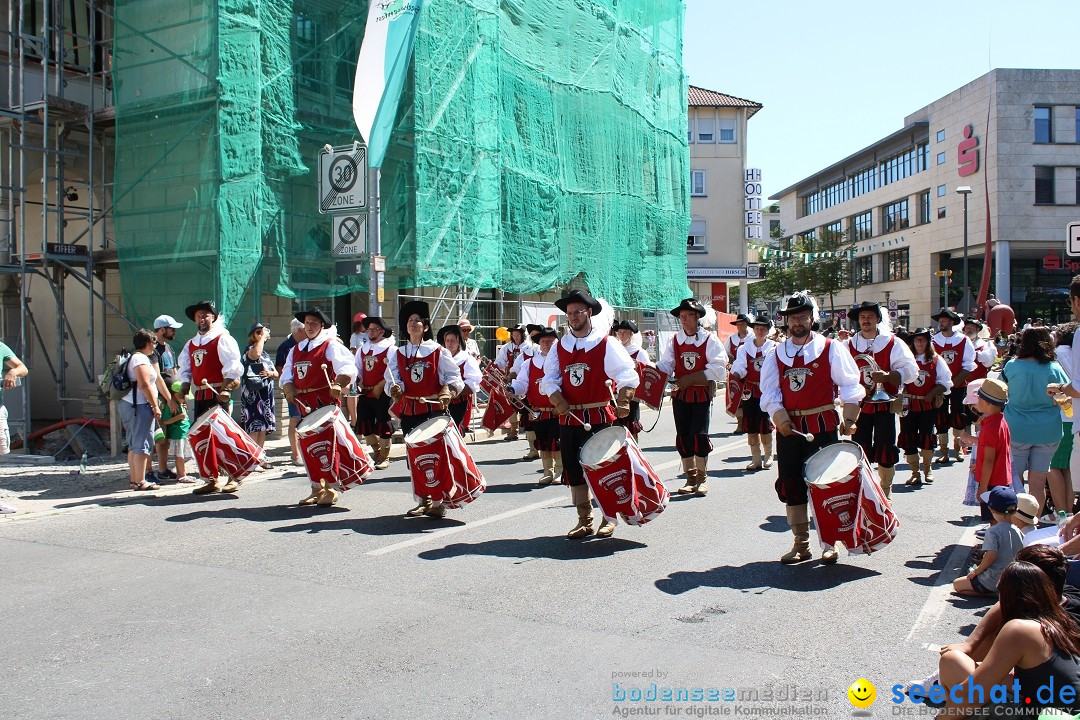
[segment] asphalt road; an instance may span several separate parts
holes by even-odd
[[[772,489],[776,471],[742,472],[749,459],[744,437],[731,436],[732,422],[716,407],[708,497],[674,499],[661,517],[643,528],[620,526],[613,538],[570,541],[563,537],[577,517],[564,487],[537,488],[539,462],[519,462],[525,442],[480,443],[474,453],[490,487],[475,503],[440,520],[402,517],[413,504],[403,462],[397,461],[328,510],[295,507],[308,485],[299,471],[245,484],[238,495],[141,497],[125,504],[0,523],[1,706],[9,718],[602,718],[637,713],[672,716],[851,717],[847,687],[863,676],[878,687],[872,716],[893,717],[890,686],[926,676],[936,667],[937,647],[969,632],[985,602],[951,597],[947,589],[969,560],[974,513],[960,504],[966,470],[957,465],[938,470],[934,485],[905,489],[906,467],[898,470],[894,506],[902,524],[897,540],[875,555],[842,557],[839,564],[783,566],[776,559],[791,546],[782,507]],[[641,437],[646,455],[672,491],[681,484],[670,414],[666,411],[655,431]],[[649,692],[670,689],[673,700],[634,701],[635,691]]]

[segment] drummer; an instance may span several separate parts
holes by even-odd
[[[755,317],[740,312],[733,323],[737,331],[728,337],[724,345],[727,361],[727,368],[729,371],[737,355],[738,349],[753,337],[749,329]],[[740,406],[736,412],[736,427],[733,434],[738,435],[748,431],[743,408]]]
[[[625,319],[615,323],[612,327],[613,332],[636,365],[640,374],[640,366],[655,366],[648,354],[640,345],[641,337],[639,333],[637,324],[631,320]],[[617,418],[614,424],[624,426],[636,442],[643,426],[640,421],[640,401],[632,400],[630,404],[630,414],[624,418]]]
[[[952,463],[948,449],[948,432],[952,427],[954,438],[954,450],[957,460],[963,460],[965,451],[960,438],[971,423],[971,413],[963,403],[969,378],[976,368],[975,347],[965,335],[954,331],[954,326],[963,319],[958,313],[944,307],[930,318],[938,323],[939,330],[932,338],[935,352],[944,359],[951,373],[952,389],[937,412],[936,426],[939,446],[939,462],[946,464]]]
[[[362,344],[356,352],[355,361],[358,371],[358,382],[359,386],[357,430],[373,449],[374,469],[386,469],[389,465],[389,459],[393,430],[389,415],[390,399],[384,392],[386,366],[392,350],[396,344],[391,330],[379,316],[367,316],[361,322],[369,341]]]
[[[295,317],[304,324],[304,338],[289,351],[279,382],[287,401],[297,406],[305,416],[318,408],[330,405],[340,405],[343,393],[357,378],[357,369],[354,357],[332,330],[330,317],[317,306],[296,313]],[[340,495],[326,482],[334,478],[311,477],[311,466],[306,464],[312,492],[297,503],[302,506],[312,505],[329,506],[337,502]]]
[[[510,374],[521,353],[528,348],[527,327],[524,323],[509,329],[510,341],[500,346],[496,354],[495,364],[508,380],[511,380]],[[504,439],[511,440],[517,440],[519,436],[519,421],[518,414],[514,413],[509,420],[509,431]]]
[[[543,327],[535,336],[536,350],[527,362],[522,365],[511,384],[512,391],[517,398],[523,398],[530,411],[537,413],[530,423],[534,433],[534,446],[542,462],[543,474],[539,482],[540,486],[549,485],[562,475],[562,463],[559,438],[559,422],[553,411],[550,399],[540,391],[540,384],[543,379],[546,357],[557,340],[557,334],[554,329]]]
[[[891,489],[899,456],[896,440],[896,415],[890,402],[899,395],[900,387],[916,379],[919,372],[909,346],[891,333],[891,323],[884,317],[879,304],[871,301],[864,301],[852,310],[859,326],[859,332],[848,339],[846,344],[859,369],[866,396],[861,405],[861,420],[852,439],[861,445],[869,463],[876,463],[881,488],[887,498],[891,498]],[[870,401],[879,385],[890,400],[880,402]]]
[[[787,518],[794,537],[793,548],[780,558],[783,564],[797,563],[812,557],[809,545],[808,491],[803,472],[803,462],[821,448],[839,441],[838,432],[848,435],[854,434],[860,410],[858,402],[866,395],[858,369],[851,355],[842,345],[811,330],[818,317],[817,305],[805,293],[794,293],[780,314],[786,318],[789,338],[776,346],[772,355],[773,361],[763,363],[760,382],[762,411],[771,416],[778,432],[777,447],[778,478],[775,485],[779,499],[786,504]],[[829,564],[836,562],[838,555],[834,548],[822,553],[822,562]],[[834,400],[838,395],[843,405],[842,418],[837,416]],[[798,433],[812,433],[815,438],[811,442]]]
[[[428,303],[414,299],[402,307],[399,319],[400,329],[407,342],[391,351],[385,375],[386,391],[399,406],[399,415],[402,433],[407,437],[411,431],[429,419],[445,413],[453,398],[463,390],[464,384],[461,374],[449,351],[435,342],[431,333],[430,312]],[[405,514],[410,517],[425,515],[435,518],[445,517],[446,507],[441,503],[433,503],[429,496]]]
[[[742,380],[743,396],[740,407],[743,414],[752,461],[745,469],[749,471],[771,468],[773,463],[773,424],[768,414],[762,412],[760,405],[761,394],[760,377],[762,367],[767,358],[775,350],[776,342],[767,338],[773,327],[773,322],[766,317],[760,316],[750,321],[754,338],[739,345],[736,357],[731,367],[730,374]]]
[[[519,373],[523,365],[533,358],[537,351],[536,341],[544,326],[536,324],[525,324],[529,340],[515,359],[508,375],[508,380],[512,382]],[[519,421],[519,427],[525,431],[528,446],[526,454],[521,459],[526,461],[534,460],[540,457],[536,448],[536,439],[535,432],[531,425],[531,414],[524,409],[516,413]]]
[[[546,356],[540,391],[549,397],[560,422],[560,443],[564,472],[564,483],[570,486],[572,501],[577,511],[578,522],[567,534],[567,538],[584,538],[594,533],[591,501],[579,457],[580,450],[590,437],[611,424],[616,417],[626,417],[639,380],[634,363],[620,343],[610,336],[607,323],[594,327],[592,317],[603,310],[601,304],[586,291],[574,289],[554,303],[568,317],[569,330]],[[598,537],[610,537],[616,526],[605,518],[596,532]],[[611,394],[617,391],[615,409],[611,404]]]
[[[672,407],[676,430],[676,446],[686,477],[686,484],[678,490],[679,494],[693,494],[701,498],[707,494],[707,461],[713,447],[708,435],[712,400],[717,385],[725,380],[727,360],[724,348],[715,334],[702,329],[701,320],[706,314],[704,306],[694,298],[687,298],[669,313],[680,320],[680,329],[663,349],[656,368],[674,378],[677,386],[672,395]]]
[[[442,345],[451,355],[463,380],[465,388],[453,399],[447,410],[457,425],[462,436],[469,432],[471,421],[473,400],[483,376],[478,363],[464,348],[464,339],[459,325],[448,325],[439,330],[437,336],[438,344]]]
[[[904,392],[907,412],[901,416],[898,444],[904,451],[911,474],[905,485],[929,484],[933,482],[932,461],[935,444],[935,420],[937,409],[943,402],[943,396],[951,390],[952,382],[948,367],[943,358],[935,352],[931,339],[933,333],[929,327],[920,327],[909,335],[918,371],[916,379],[905,385]]]
[[[231,409],[231,391],[240,386],[243,373],[240,350],[236,341],[219,320],[218,312],[213,300],[203,300],[186,308],[186,315],[196,324],[197,334],[186,343],[177,360],[178,377],[181,382],[181,397],[186,397],[194,385],[195,395],[193,415],[197,422],[204,414],[216,406],[221,407],[227,414]],[[217,490],[217,478],[204,478],[204,484],[193,489],[193,493],[198,495],[211,493]],[[230,477],[226,484],[219,489],[224,493],[233,493],[239,488],[240,481]]]

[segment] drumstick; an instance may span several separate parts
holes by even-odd
[[[329,386],[334,385],[330,377],[328,371],[328,367],[326,363],[320,364],[324,374]]]
[[[812,443],[815,439],[814,433],[803,433],[796,430],[793,427],[790,432],[801,437],[808,442]]]
[[[215,390],[210,384],[207,379],[204,378],[202,385],[216,397],[218,393]]]
[[[587,432],[591,431],[592,427],[591,423],[585,422],[582,418],[578,416],[572,411],[568,410],[567,413],[570,417],[576,420],[582,424],[585,431]]]
[[[617,404],[617,400],[616,395],[613,388],[613,381],[609,379],[604,382],[609,392],[613,404]]]
[[[310,414],[311,410],[310,407],[300,402],[298,398],[293,399],[293,404],[303,411],[305,415]]]

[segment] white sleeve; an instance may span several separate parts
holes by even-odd
[[[741,379],[746,376],[748,367],[748,354],[747,347],[750,343],[744,343],[736,350],[736,356],[730,369],[730,374]]]
[[[974,347],[970,340],[965,336],[963,339],[962,343],[964,347],[963,352],[963,357],[961,369],[969,372],[975,370],[975,354]]]
[[[344,375],[350,378],[350,384],[357,376],[357,369],[354,357],[350,350],[341,343],[331,339],[326,341],[329,345],[326,352],[327,357],[330,361],[334,373],[331,377],[331,381],[335,379],[337,375]]]
[[[1073,371],[1071,350],[1071,346],[1059,346],[1056,348],[1057,352],[1057,360],[1066,374],[1071,378],[1073,377]]]
[[[447,349],[441,347],[436,351],[432,352],[439,352],[438,361],[438,372],[440,384],[447,386],[455,393],[460,393],[464,387],[464,382],[458,369],[458,367]]]
[[[651,358],[648,353],[645,349],[641,348],[637,353],[633,360],[638,363],[649,366],[655,366]]]
[[[470,388],[474,393],[478,391],[479,384],[482,379],[482,373],[475,358],[466,352],[467,358],[461,367],[464,377],[464,384]]]
[[[936,380],[935,384],[944,386],[947,392],[952,389],[952,380],[948,365],[940,355],[935,355],[936,371]]]
[[[705,375],[707,379],[719,383],[725,382],[726,377],[726,368],[728,361],[728,357],[723,345],[714,334],[710,332],[705,345],[706,359]]]
[[[558,356],[559,340],[551,349],[546,356],[543,371],[543,378],[540,385],[540,392],[545,395],[549,396],[556,392],[561,392],[562,377],[561,368]]]
[[[392,347],[387,350],[387,361],[386,368],[384,372],[384,393],[389,396],[392,387],[397,386],[404,389],[398,371],[397,355],[401,351],[396,347]]]
[[[607,376],[613,380],[613,387],[616,391],[626,388],[637,388],[640,382],[636,365],[620,342],[612,336],[606,336],[602,341],[606,343],[604,369]]]
[[[241,354],[236,340],[230,335],[222,335],[218,343],[218,352],[223,368],[223,378],[232,379],[239,379],[243,374],[243,366],[241,360]]]
[[[661,350],[660,359],[657,364],[657,368],[669,376],[672,376],[675,362],[674,353],[675,335],[671,340],[665,344]]]
[[[191,383],[192,379],[190,357],[190,341],[185,343],[183,348],[177,359],[177,376],[180,381],[184,383]]]
[[[501,370],[506,371],[508,358],[508,350],[510,343],[505,343],[499,347],[496,354],[495,363]]]
[[[293,382],[293,355],[295,347],[289,349],[289,350],[279,378],[279,386],[283,388],[287,384]]]
[[[993,364],[997,357],[996,347],[991,342],[986,342],[981,350],[976,353],[976,361],[980,364],[989,369]]]
[[[518,353],[515,357],[515,359],[510,371],[512,373],[516,374],[521,372],[522,365],[526,358],[524,351]]]
[[[511,386],[515,394],[522,397],[527,391],[531,374],[538,369],[532,361],[531,361],[524,369],[524,371],[519,373],[511,382]],[[542,369],[538,371],[543,372]]]
[[[893,345],[890,357],[890,369],[899,373],[901,380],[901,386],[915,381],[918,376],[918,368],[914,356],[907,343],[894,336]]]
[[[841,343],[833,341],[830,345],[830,364],[832,381],[836,385],[840,399],[844,404],[857,403],[865,397],[865,389],[861,382],[861,375],[850,351]]]
[[[782,395],[779,383],[780,378],[778,370],[778,362],[775,356],[779,344],[768,351],[763,358],[759,387],[761,391],[760,406],[763,412],[771,417],[777,411],[783,409]]]
[[[358,348],[354,354],[353,362],[357,373],[356,377],[362,377],[363,361],[361,354],[363,348]]]

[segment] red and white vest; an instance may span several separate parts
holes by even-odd
[[[848,347],[860,372],[860,381],[866,391],[866,398],[869,398],[876,388],[876,384],[871,378],[870,363],[858,356],[862,354],[870,354],[881,370],[886,373],[891,372],[891,352],[896,339],[893,335],[886,343],[881,350],[871,353],[863,353],[856,349],[856,337],[848,341]],[[861,414],[873,414],[877,412],[888,412],[888,405],[884,403],[871,403],[863,399]],[[895,396],[898,390],[898,386],[890,383],[882,383],[883,389],[891,396]]]
[[[980,338],[972,343],[973,345],[976,357],[975,366],[968,378],[967,382],[970,383],[975,380],[980,379],[985,379],[988,375],[990,369],[977,360],[979,352],[985,350],[987,346],[986,340]]]
[[[561,389],[562,394],[567,403],[572,406],[608,403],[607,405],[589,410],[585,413],[574,411],[578,416],[591,424],[611,423],[615,418],[614,411],[610,404],[611,394],[605,382],[608,379],[604,370],[607,344],[611,340],[606,337],[593,348],[587,351],[583,349],[566,350],[560,341],[557,347],[558,356],[563,378]],[[582,424],[568,414],[560,417],[560,423],[578,425]],[[597,417],[597,422],[593,422],[593,417]]]
[[[905,385],[905,392],[911,395],[925,396],[932,390],[937,383],[937,360],[936,356],[925,363],[916,358],[916,364],[918,368],[918,374],[915,381]],[[920,412],[933,409],[932,401],[917,400],[913,398],[909,401],[909,412]]]
[[[526,402],[535,409],[542,411],[550,411],[552,407],[549,397],[541,393],[539,388],[543,375],[543,367],[537,368],[534,362],[530,361],[523,364],[522,373],[527,380]]]
[[[210,399],[215,393],[206,390],[203,386],[205,381],[215,388],[219,388],[224,381],[223,372],[223,365],[218,352],[218,345],[221,335],[200,346],[194,346],[190,340],[188,346],[192,379],[192,388],[195,392],[195,398],[199,400]]]
[[[370,389],[383,380],[388,363],[389,349],[378,353],[371,350],[361,349],[360,354],[361,364],[360,371],[360,386],[367,389],[363,394],[367,397],[373,397]]]
[[[688,375],[705,371],[707,362],[706,351],[708,340],[697,346],[687,343],[680,343],[677,335],[673,338],[674,360],[673,376],[677,380]],[[673,397],[685,402],[709,402],[706,385],[695,385],[684,389],[674,391]]]
[[[962,338],[960,342],[954,345],[943,345],[933,341],[933,345],[936,353],[941,356],[948,366],[952,377],[955,378],[963,369],[962,369],[965,346],[967,339],[963,336],[958,336]],[[959,387],[954,383],[954,388]]]
[[[396,361],[399,375],[404,386],[404,396],[401,411],[403,415],[420,415],[428,413],[434,406],[416,399],[438,395],[442,388],[438,371],[438,366],[441,350],[436,350],[423,357],[407,358],[403,348],[398,348]]]
[[[333,404],[340,404],[330,395],[328,376],[332,379],[336,376],[332,363],[326,355],[330,340],[326,340],[313,349],[301,351],[299,344],[292,349],[293,384],[296,389],[300,402],[313,409]]]
[[[781,359],[783,345],[778,345],[775,355],[783,405],[786,410],[808,410],[819,407],[832,406],[836,395],[836,387],[831,378],[831,340],[826,338],[822,353],[810,363],[806,363],[802,355],[797,355],[786,365],[787,358]],[[839,424],[839,418],[834,409],[827,409],[818,414],[806,416],[791,416],[792,424],[802,432],[821,433],[835,430]]]
[[[760,384],[761,369],[765,359],[763,349],[758,347],[751,341],[747,346],[746,354],[748,359],[746,365],[746,375],[742,382],[744,390],[749,390],[751,397],[760,399],[761,395]]]

